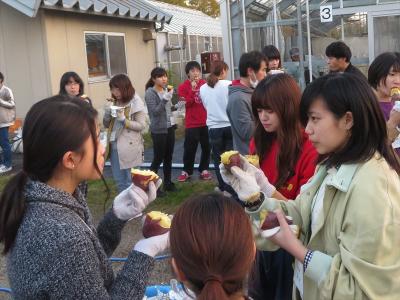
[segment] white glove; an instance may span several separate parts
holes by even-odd
[[[274,194],[276,190],[275,186],[274,186],[270,183],[262,170],[249,163],[246,158],[241,155],[240,156],[241,164],[242,166],[242,170],[247,173],[252,175],[255,179],[257,183],[260,188],[260,191],[264,193],[266,197],[270,197]],[[230,184],[231,183],[227,182],[222,174],[227,175],[227,176],[232,175],[231,172],[227,171],[223,165],[221,163],[220,168],[221,175],[224,181],[228,184]],[[227,180],[231,180],[229,179],[227,178]]]
[[[123,108],[119,109],[117,111],[117,120],[121,122],[124,122],[126,117],[125,116],[125,109]]]
[[[254,174],[256,180],[258,185],[259,185],[261,192],[263,192],[267,198],[272,197],[276,190],[275,186],[270,183],[268,179],[260,168],[258,168],[251,164],[242,156],[241,157],[242,167],[245,172],[252,174]]]
[[[236,166],[231,167],[230,171],[226,170],[223,164],[221,162],[220,167],[220,172],[222,177],[225,182],[231,186],[238,195],[238,198],[242,201],[247,202],[245,201],[257,200],[259,195],[260,189],[253,174],[249,174],[240,168]],[[257,196],[257,199],[253,199],[253,198]]]
[[[183,101],[182,100],[178,101],[175,105],[175,108],[179,110],[183,109],[185,107],[186,101]]]
[[[171,91],[167,92],[164,93],[163,98],[166,102],[167,100],[167,102],[171,100],[173,96],[173,88]]]
[[[152,257],[156,256],[157,254],[166,250],[169,246],[169,232],[166,233],[161,235],[155,236],[145,239],[139,240],[134,247],[134,250],[143,253]]]
[[[156,198],[157,189],[161,186],[162,181],[160,178],[156,183],[152,182],[149,183],[149,190],[146,192],[141,189],[133,184],[128,188],[115,197],[113,204],[113,210],[115,215],[121,220],[128,220],[140,216],[142,212],[147,206],[151,202]]]

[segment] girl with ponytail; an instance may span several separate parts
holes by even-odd
[[[139,299],[143,297],[146,281],[153,264],[153,256],[167,245],[168,236],[160,236],[139,241],[129,255],[128,260],[119,276],[115,277],[108,258],[119,244],[122,230],[127,221],[139,215],[149,202],[155,199],[156,191],[162,182],[151,183],[147,193],[133,184],[114,199],[113,206],[105,215],[96,229],[85,198],[78,188],[79,183],[86,180],[103,179],[102,173],[104,164],[104,147],[100,144],[96,110],[78,98],[60,95],[40,101],[32,106],[25,119],[23,131],[23,169],[8,182],[0,197],[0,240],[4,245],[3,254],[7,254],[7,273],[12,290],[13,299],[79,299],[83,297],[89,299]]]
[[[252,235],[249,219],[240,204],[218,193],[210,193],[192,197],[183,203],[174,216],[170,233],[170,243],[172,258],[172,266],[177,277],[181,281],[196,294],[196,299],[207,300],[248,299],[244,294],[243,283],[253,263],[255,255],[255,245]]]
[[[226,191],[232,194],[235,194],[231,187],[222,180],[219,170],[220,156],[223,152],[233,149],[233,140],[231,126],[226,110],[228,102],[228,86],[231,85],[231,81],[226,80],[229,68],[227,64],[223,61],[213,61],[211,68],[211,73],[207,79],[207,84],[202,85],[200,89],[200,94],[203,104],[203,105],[207,112],[207,118],[206,122],[208,129],[209,140],[212,149],[211,153],[215,169],[218,182],[218,187],[220,191]]]

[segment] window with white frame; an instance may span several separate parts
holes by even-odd
[[[89,79],[94,81],[111,78],[113,75],[121,73],[127,74],[126,56],[125,49],[125,38],[124,34],[112,33],[91,33],[85,33],[86,49],[88,68]]]

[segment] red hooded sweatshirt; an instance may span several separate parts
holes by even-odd
[[[185,126],[187,128],[193,128],[202,127],[206,126],[207,113],[203,105],[201,100],[199,91],[201,86],[207,82],[201,78],[193,91],[190,80],[185,80],[178,88],[178,96],[185,99],[186,103],[185,109],[186,107]]]

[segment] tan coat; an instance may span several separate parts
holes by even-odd
[[[125,114],[126,118],[125,125],[116,135],[118,156],[121,169],[126,169],[138,166],[143,163],[144,147],[144,141],[142,136],[142,132],[146,126],[146,119],[147,111],[143,101],[138,95],[136,95],[131,101],[129,106],[125,110]],[[115,119],[111,117],[109,110],[106,110],[103,119],[103,123],[106,128],[108,128],[108,141],[114,125]],[[108,158],[109,150],[109,144],[106,151],[106,158]]]
[[[388,165],[386,161],[376,154],[374,158],[363,164],[342,165],[327,186],[323,200],[323,214],[317,222],[317,229],[311,234],[310,226],[312,205],[314,197],[327,173],[326,167],[320,167],[310,182],[303,186],[300,194],[295,201],[286,202],[267,199],[256,212],[248,212],[253,220],[258,220],[260,211],[268,207],[270,210],[280,206],[294,219],[294,223],[301,226],[301,232],[300,239],[307,248],[315,251],[311,261],[303,277],[304,283],[304,299],[325,300],[323,299],[350,300],[366,299],[395,300],[400,299],[400,179],[396,172]],[[271,249],[271,243],[256,234],[257,247],[263,249]],[[294,288],[293,299],[301,299],[298,290]]]

